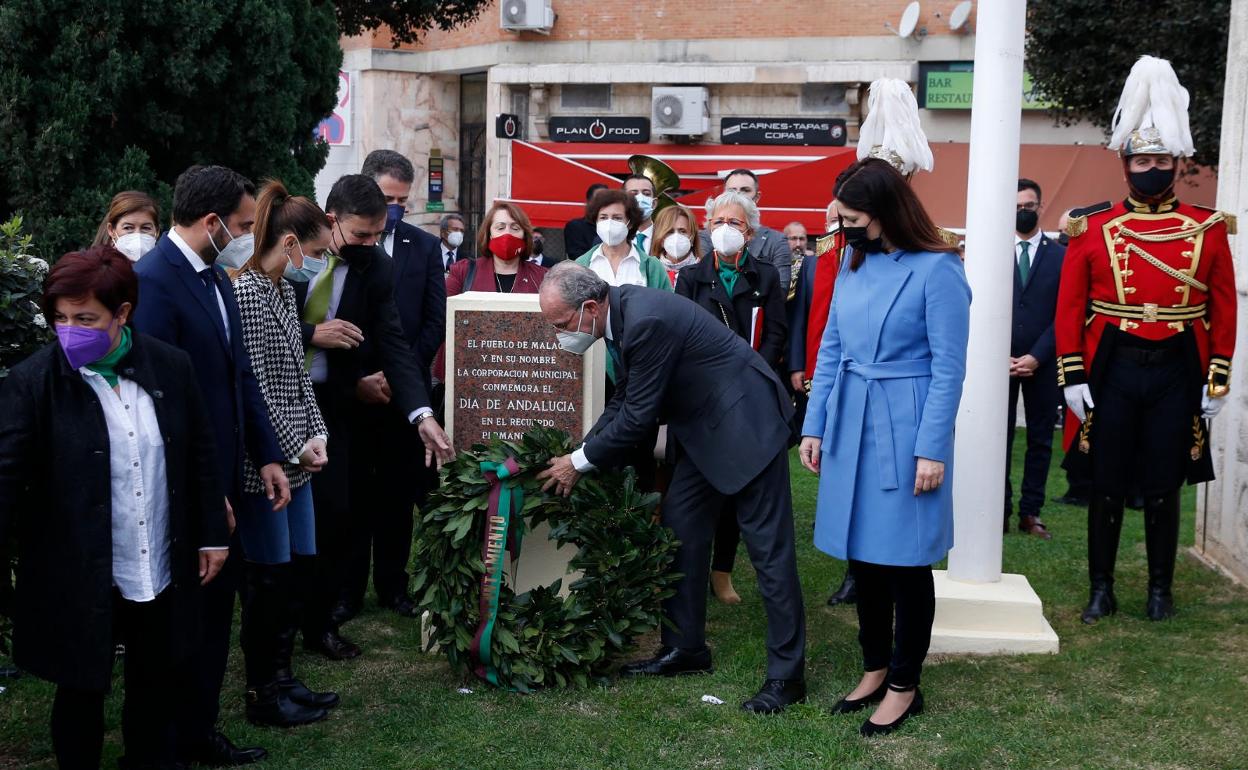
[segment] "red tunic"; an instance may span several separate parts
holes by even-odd
[[[806,333],[805,358],[805,377],[808,382],[813,379],[818,351],[830,312],[830,307],[845,245],[844,237],[839,230],[833,234],[822,252],[817,252],[818,260],[815,267],[815,274]]]
[[[1191,329],[1201,358],[1201,376],[1211,376],[1214,383],[1229,384],[1230,362],[1236,336],[1236,295],[1232,258],[1227,238],[1229,220],[1220,212],[1171,200],[1154,210],[1131,199],[1073,218],[1067,232],[1072,235],[1064,261],[1055,322],[1059,386],[1089,382],[1098,346],[1106,326],[1113,325],[1123,332],[1156,342]],[[1066,428],[1067,447],[1077,431],[1079,422],[1068,413]]]

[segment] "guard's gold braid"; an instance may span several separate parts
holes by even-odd
[[[1124,226],[1120,226],[1119,235],[1146,242],[1156,243],[1169,242],[1192,236],[1205,231],[1214,225],[1225,221],[1225,215],[1221,212],[1216,212],[1203,222],[1191,227],[1170,227],[1141,233]]]

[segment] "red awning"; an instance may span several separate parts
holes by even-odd
[[[586,190],[595,182],[616,188],[620,183],[618,178],[563,157],[533,144],[517,140],[511,142],[511,196],[503,199],[519,205],[529,217],[535,227],[563,227],[566,222],[584,214]]]

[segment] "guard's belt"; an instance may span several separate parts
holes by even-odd
[[[1164,307],[1149,303],[1138,305],[1125,305],[1096,300],[1092,300],[1091,309],[1095,313],[1115,318],[1135,320],[1145,322],[1168,322],[1193,320],[1205,318],[1207,310],[1207,303],[1178,307]]]

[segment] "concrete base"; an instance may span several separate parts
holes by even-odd
[[[934,572],[936,604],[930,654],[1010,654],[1057,653],[1059,648],[1058,637],[1043,614],[1041,601],[1023,575],[1002,574],[1000,582],[979,584],[951,580],[946,571],[938,570]]]

